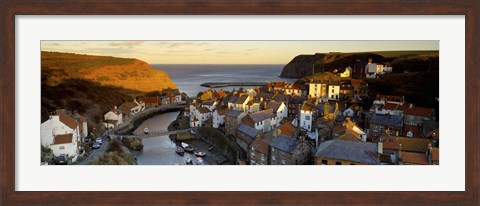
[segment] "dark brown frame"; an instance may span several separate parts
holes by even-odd
[[[480,91],[479,78],[479,29],[480,3],[476,0],[421,0],[417,1],[405,0],[350,0],[336,1],[332,0],[316,1],[273,1],[257,0],[241,2],[228,2],[224,0],[196,1],[147,1],[143,0],[133,1],[101,0],[64,1],[50,0],[3,0],[0,4],[1,51],[0,96],[1,121],[0,130],[1,186],[0,190],[1,205],[39,205],[56,204],[60,205],[73,204],[77,205],[90,204],[100,205],[123,204],[190,205],[196,203],[223,205],[257,204],[266,205],[307,204],[311,205],[324,204],[392,204],[411,205],[416,204],[479,205],[478,180],[479,144],[479,97]],[[15,192],[15,42],[15,15],[59,15],[166,15],[179,14],[198,15],[202,14],[219,15],[255,14],[270,15],[276,14],[309,15],[465,15],[466,21],[466,107],[465,184],[466,192],[298,192],[101,192]]]

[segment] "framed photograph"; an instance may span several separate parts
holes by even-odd
[[[221,1],[136,2],[88,1],[84,2],[10,1],[1,3],[1,127],[1,199],[3,205],[67,205],[71,204],[94,205],[173,205],[211,204],[216,205],[412,204],[478,204],[478,117],[480,4],[467,1],[415,2],[395,1],[298,2],[282,1],[225,2]],[[442,144],[439,139],[441,127]]]

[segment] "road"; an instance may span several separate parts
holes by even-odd
[[[102,145],[97,149],[92,149],[92,152],[89,154],[87,158],[78,163],[78,165],[89,165],[91,161],[92,161],[97,157],[104,152],[109,148],[110,142],[109,138],[107,136],[107,132],[104,132],[100,137],[102,140]]]

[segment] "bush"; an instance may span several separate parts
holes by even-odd
[[[142,139],[138,137],[134,137],[136,138],[123,138],[123,142],[127,148],[134,150],[142,150],[143,148],[143,146]]]

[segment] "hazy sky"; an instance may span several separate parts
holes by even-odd
[[[407,50],[439,50],[439,41],[41,41],[41,51],[54,51],[96,55],[100,55],[120,57],[135,58],[145,61],[151,64],[285,64],[299,54],[307,54],[337,52],[355,52],[378,51]]]

